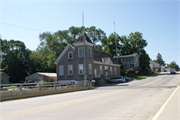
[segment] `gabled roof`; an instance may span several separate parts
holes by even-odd
[[[4,72],[0,72],[0,74],[3,74],[10,78],[10,76]]]
[[[137,54],[131,54],[127,55],[117,56],[112,57],[115,58],[121,58],[134,57],[139,55]]]
[[[78,41],[73,42],[75,43],[79,43],[84,42],[83,36],[84,38],[85,36],[85,41],[91,43],[92,43],[92,42],[84,31],[83,31],[77,40]]]
[[[68,44],[66,47],[58,57],[54,63],[54,64],[58,64],[58,63],[62,57],[66,52],[69,48],[70,47],[74,49],[74,50],[76,49],[72,46],[74,45]]]
[[[112,61],[113,64],[119,64],[119,62],[110,55],[108,53],[100,52],[100,51],[93,50],[93,58],[95,61],[99,61],[99,62],[105,62],[101,60],[105,60],[106,59],[107,60],[109,58]],[[107,59],[106,58],[107,58]]]

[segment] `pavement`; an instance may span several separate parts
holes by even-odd
[[[162,73],[155,76],[151,76],[145,79],[139,80],[135,80],[127,83],[113,84],[115,83],[102,86],[92,90],[79,91],[67,93],[42,96],[15,100],[4,101],[0,103],[0,119],[5,120],[153,120],[179,120],[180,109],[179,108],[180,101],[179,94],[179,87],[177,90],[177,86],[180,85],[180,73],[172,75],[167,73]]]

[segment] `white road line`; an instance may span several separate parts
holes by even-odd
[[[164,109],[167,104],[175,93],[179,87],[180,86],[178,86],[171,95],[160,109],[153,118],[152,120],[157,120],[157,119]]]

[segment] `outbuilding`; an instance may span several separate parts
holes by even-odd
[[[1,78],[1,84],[9,84],[9,80],[10,76],[3,72],[0,72]]]

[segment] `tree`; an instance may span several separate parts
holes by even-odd
[[[24,81],[24,79],[28,74],[27,75],[29,68],[28,64],[29,60],[29,56],[31,52],[31,51],[26,48],[24,43],[18,40],[11,40],[9,41],[5,40],[1,40],[1,52],[3,56],[2,57],[1,70],[11,76],[10,78],[10,82],[17,82]]]
[[[165,64],[165,60],[164,62],[160,53],[158,53],[156,58],[156,62],[160,63],[159,64],[164,66]]]
[[[175,61],[172,61],[169,66],[172,68],[176,68],[179,69],[179,67],[176,63]]]

